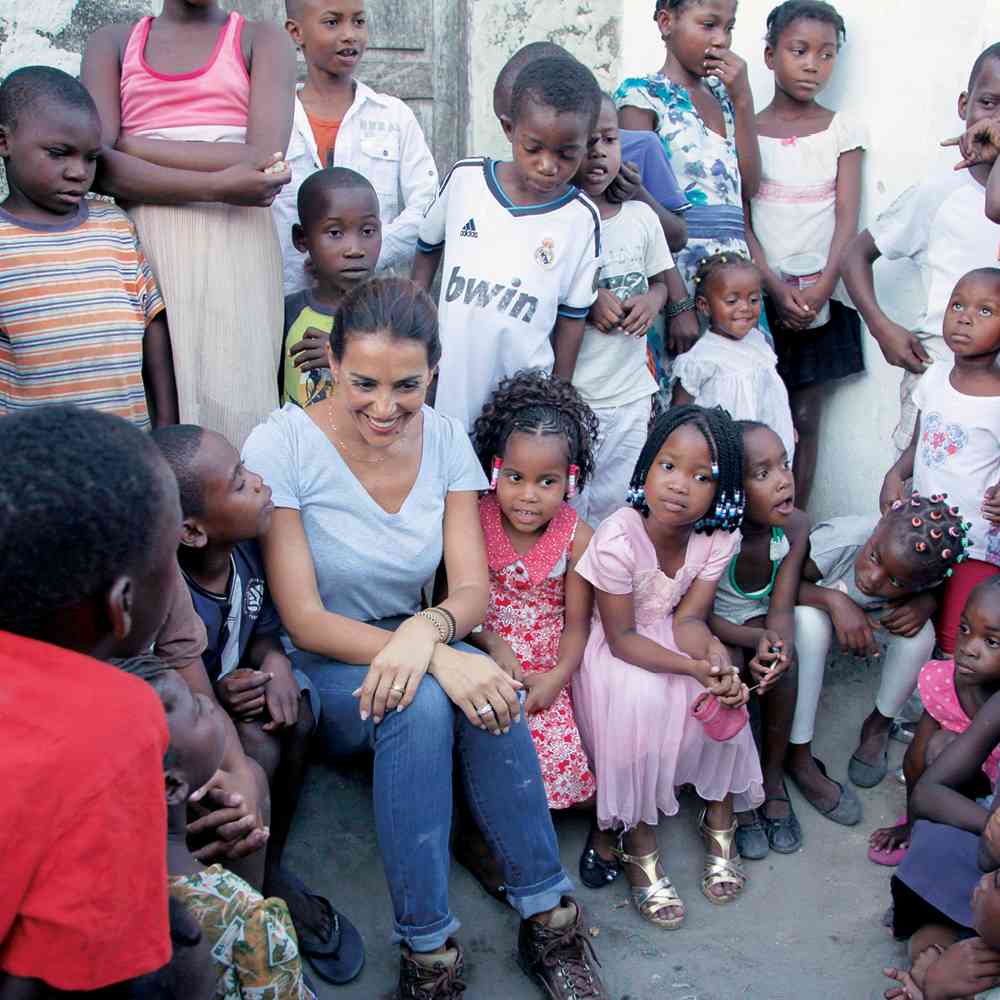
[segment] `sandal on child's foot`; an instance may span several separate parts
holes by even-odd
[[[661,876],[657,870],[660,857],[659,849],[642,856],[634,856],[625,852],[622,839],[617,848],[613,849],[616,858],[623,864],[633,864],[649,882],[645,885],[631,885],[631,892],[634,904],[642,917],[655,926],[668,930],[678,929],[684,921],[684,905],[670,879],[666,875]],[[679,915],[669,917],[661,915],[664,911],[680,911]]]
[[[738,825],[734,819],[732,824],[727,830],[717,830],[706,825],[707,806],[702,811],[699,821],[699,830],[706,839],[710,838],[720,853],[706,852],[701,886],[703,894],[713,905],[727,905],[739,897],[745,888],[747,877],[740,867],[737,859],[739,855],[735,851],[735,833]],[[710,890],[719,886],[735,886],[735,892],[724,895],[716,895]]]
[[[604,888],[619,877],[621,871],[615,858],[609,859],[602,858],[595,845],[595,841],[600,832],[598,826],[592,825],[579,862],[579,872],[581,880],[588,888],[595,889]]]
[[[765,825],[758,811],[752,809],[751,814],[753,818],[750,823],[739,823],[736,833],[736,847],[741,857],[746,860],[761,860],[767,857],[770,851],[770,847]]]

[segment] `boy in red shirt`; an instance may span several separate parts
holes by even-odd
[[[119,417],[66,405],[40,408],[0,419],[0,730],[5,736],[0,762],[0,995],[43,996],[46,986],[73,991],[94,990],[155,971],[171,961],[165,857],[166,815],[163,793],[163,759],[169,739],[160,699],[142,682],[96,660],[134,654],[148,647],[165,617],[181,524],[177,482],[150,438]]]

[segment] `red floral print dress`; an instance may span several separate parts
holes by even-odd
[[[577,525],[577,513],[565,502],[527,555],[517,555],[503,527],[501,511],[494,495],[488,493],[480,502],[480,517],[486,541],[490,580],[490,595],[484,627],[507,640],[526,673],[549,671],[556,666],[564,620],[565,598],[565,575]],[[547,710],[526,717],[541,766],[549,807],[562,810],[591,797],[597,787],[576,723],[568,684]]]

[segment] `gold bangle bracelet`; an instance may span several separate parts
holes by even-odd
[[[448,640],[449,628],[447,620],[434,609],[425,609],[418,612],[417,616],[422,617],[433,624],[439,636],[439,641],[444,644],[448,644]]]

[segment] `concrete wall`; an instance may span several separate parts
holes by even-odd
[[[492,112],[492,90],[499,71],[511,54],[528,42],[546,40],[562,45],[594,71],[602,88],[610,90],[617,84],[621,70],[620,61],[622,0],[546,0],[530,3],[525,0],[470,0],[471,11],[470,54],[470,101],[469,152],[494,156],[509,156],[509,147]]]
[[[978,0],[952,0],[945,13],[937,0],[834,0],[848,26],[848,43],[841,53],[831,84],[820,100],[828,106],[860,115],[869,125],[872,143],[865,164],[861,227],[903,190],[930,171],[956,162],[954,153],[939,148],[938,141],[959,131],[956,103],[976,54],[1000,37],[1000,4]],[[895,456],[888,438],[897,418],[899,370],[887,367],[874,341],[866,337],[867,374],[841,384],[830,394],[813,507],[816,516],[872,510],[884,472]],[[734,47],[750,64],[751,79],[758,109],[770,102],[774,82],[762,58],[765,17],[778,0],[740,0]],[[652,0],[624,0],[622,74],[660,69],[664,50],[651,16]],[[905,324],[920,314],[922,290],[909,264],[880,264],[875,268],[880,300],[890,314]]]

